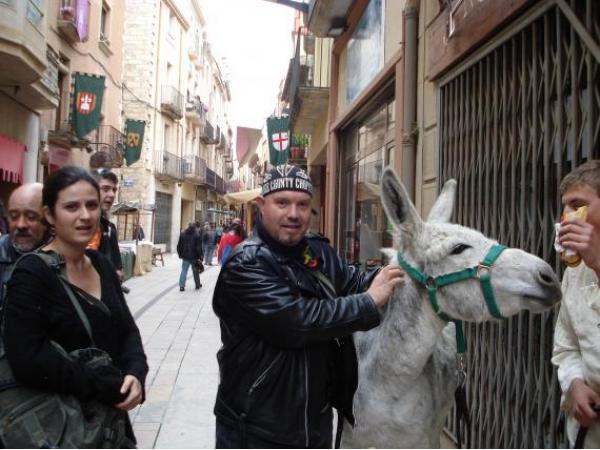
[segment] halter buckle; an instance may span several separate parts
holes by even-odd
[[[488,279],[491,275],[491,266],[485,265],[487,264],[480,263],[477,268],[476,274],[475,276],[477,279],[481,280],[482,276],[487,276]]]
[[[438,288],[437,282],[435,278],[431,276],[429,276],[425,281],[425,287],[428,289],[433,290],[437,290]]]

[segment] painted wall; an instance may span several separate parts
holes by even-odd
[[[417,148],[415,186],[415,199],[417,208],[423,216],[427,215],[437,196],[438,175],[437,142],[438,138],[437,115],[437,91],[436,84],[427,80],[429,54],[429,44],[428,33],[433,22],[439,12],[439,3],[430,1],[421,0],[419,13],[418,74],[417,117],[419,132],[419,137],[417,143]]]

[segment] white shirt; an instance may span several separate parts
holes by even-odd
[[[597,274],[582,263],[577,268],[569,268],[565,271],[562,284],[563,298],[555,329],[552,363],[558,366],[558,379],[563,393],[561,405],[565,410],[569,410],[570,396],[566,394],[573,380],[577,378],[584,380],[586,384],[600,394],[600,290]],[[589,429],[585,443],[585,448],[600,448],[600,419]],[[568,416],[567,423],[567,433],[572,446],[575,441],[580,424],[572,416]]]

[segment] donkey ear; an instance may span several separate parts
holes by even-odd
[[[457,183],[454,179],[450,179],[445,184],[440,194],[431,209],[428,215],[427,222],[440,223],[445,223],[449,222],[452,215],[455,199]]]
[[[413,236],[419,234],[422,226],[422,221],[410,199],[408,194],[404,186],[392,168],[387,167],[382,175],[381,186],[381,190],[382,202],[386,213],[390,221],[398,231],[409,234]]]

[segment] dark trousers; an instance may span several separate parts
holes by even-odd
[[[246,433],[244,444],[238,427],[232,427],[217,419],[216,422],[216,449],[223,449],[246,448],[296,448],[296,446],[286,446],[279,443],[270,442]],[[310,448],[332,448],[332,435],[327,435],[321,442],[311,442],[309,445]]]

